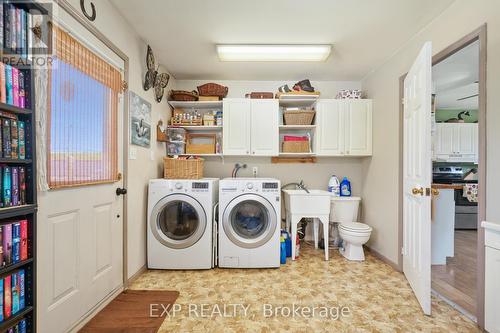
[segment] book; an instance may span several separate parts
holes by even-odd
[[[15,273],[11,275],[11,289],[12,307],[11,311],[12,315],[16,314],[19,310],[19,274]]]
[[[25,159],[26,157],[25,135],[25,122],[23,121],[17,121],[18,127],[18,158],[21,159]]]
[[[4,43],[4,48],[7,49],[11,47],[11,40],[10,21],[10,14],[9,16],[10,10],[10,6],[8,3],[4,3],[3,6],[3,17]]]
[[[10,119],[3,118],[2,121],[2,143],[3,157],[6,158],[11,158],[11,144],[12,142],[10,137],[11,131],[10,127],[11,121]]]
[[[2,136],[3,130],[3,122],[0,118],[0,157],[4,157],[3,150],[3,134]]]
[[[0,207],[4,207],[3,192],[3,176],[4,166],[2,165],[0,165]],[[0,136],[1,138],[1,134]]]
[[[0,279],[0,322],[4,320],[4,311],[3,307],[4,295],[4,280],[2,279]],[[0,7],[2,7],[1,5]]]
[[[32,60],[32,54],[31,50],[33,47],[33,34],[32,30],[33,26],[33,18],[32,16],[28,11],[27,16],[27,39],[28,55],[28,59]]]
[[[12,312],[12,308],[11,287],[11,276],[9,275],[4,278],[4,318],[6,319],[10,317]]]
[[[12,255],[11,253],[12,259],[12,263],[14,264],[19,262],[20,260],[21,237],[21,227],[19,222],[16,222],[12,223]]]
[[[27,109],[31,109],[32,105],[33,103],[34,105],[34,101],[31,101],[31,73],[33,73],[29,70],[24,70],[24,92],[25,108]]]
[[[19,327],[19,333],[27,333],[27,324],[26,319],[22,319],[19,323],[18,325]]]
[[[18,124],[17,120],[11,120],[10,124],[11,132],[11,158],[17,159],[18,157],[18,138],[19,140],[18,131]]]
[[[11,254],[12,234],[12,229],[11,224],[6,224],[2,226],[3,242],[3,254],[4,266],[10,265],[11,263]]]
[[[21,239],[20,252],[20,259],[21,261],[29,259],[28,258],[28,222],[26,219],[20,221],[20,235]]]
[[[6,90],[5,71],[5,64],[1,62],[0,63],[0,102],[2,103],[6,103]],[[0,5],[1,8],[4,8],[2,7],[4,6]]]
[[[12,206],[18,206],[19,204],[19,171],[18,167],[11,167],[11,174],[12,178],[11,183],[11,200]]]
[[[19,81],[19,87],[18,91],[19,97],[19,107],[21,108],[25,108],[25,84],[25,76],[23,71],[21,70],[18,71]]]
[[[25,167],[19,167],[19,201],[20,205],[24,205],[27,203],[26,198],[26,171]]]
[[[23,58],[27,58],[27,28],[26,30],[27,24],[27,15],[26,11],[22,10],[21,13],[21,50],[22,56]]]
[[[15,49],[17,48],[17,41],[16,20],[16,9],[13,5],[9,5],[9,28],[11,33],[10,40],[10,44],[9,46],[13,53],[15,53]]]
[[[6,86],[6,103],[10,105],[13,105],[13,85],[12,70],[12,66],[5,64],[5,68]]]
[[[0,50],[4,51],[3,50],[4,44],[3,42],[4,38],[4,20],[3,9],[4,7],[2,3],[0,3]]]
[[[12,88],[13,104],[14,106],[19,107],[19,70],[15,67],[11,67],[12,69]]]
[[[18,278],[19,284],[19,310],[21,310],[25,308],[25,273],[24,269],[22,269],[17,273],[19,276],[19,280]]]
[[[0,227],[0,267],[3,267],[4,263],[3,256],[3,229],[4,228]]]
[[[11,187],[11,180],[12,182],[11,175],[11,167],[7,166],[3,166],[3,186],[2,191],[4,207],[8,207],[12,206]]]
[[[15,12],[15,19],[16,27],[15,25],[16,35],[16,48],[15,52],[20,55],[22,47],[22,42],[21,15],[22,9],[16,7]]]

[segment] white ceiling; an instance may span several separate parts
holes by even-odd
[[[478,109],[478,97],[469,98],[462,100],[459,99],[478,94],[478,85],[476,82],[479,78],[479,42],[474,42],[441,62],[433,66],[433,81],[434,91],[436,94],[437,108],[442,109]]]
[[[307,77],[316,80],[359,80],[372,70],[379,66],[398,50],[401,46],[455,0],[311,0],[307,1],[289,0],[166,0],[110,0],[145,41],[151,45],[158,61],[167,68],[176,79],[284,80],[295,80]],[[333,44],[333,52],[329,59],[322,63],[225,63],[218,60],[215,48],[216,43],[286,44]]]

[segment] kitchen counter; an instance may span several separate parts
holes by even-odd
[[[435,189],[454,189],[452,190],[459,189],[463,189],[463,185],[457,184],[446,184],[432,183],[431,187]]]

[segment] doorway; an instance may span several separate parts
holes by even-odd
[[[433,107],[432,117],[433,167],[433,182],[443,186],[434,186],[432,201],[431,244],[431,254],[441,251],[440,263],[432,259],[432,290],[477,322],[481,328],[484,324],[484,233],[479,225],[485,219],[486,167],[486,24],[432,57]],[[399,245],[403,249],[403,187],[400,186],[400,206]],[[400,96],[404,95],[403,84],[406,74],[400,78]],[[400,109],[401,125],[403,122],[403,104]],[[403,269],[403,253],[399,261],[399,267]],[[399,137],[404,138],[404,132],[402,124]],[[399,150],[403,157],[403,142]],[[403,185],[403,174],[401,170],[400,178]],[[436,220],[448,222],[437,224]],[[449,153],[446,157],[443,152]],[[402,159],[400,171],[403,165]]]

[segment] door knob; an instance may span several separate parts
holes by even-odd
[[[423,196],[424,194],[424,188],[413,188],[412,190],[412,194],[415,195],[421,194],[419,195]]]
[[[433,188],[432,187],[431,192],[433,196],[438,196],[440,193],[438,189]]]
[[[125,188],[117,188],[116,191],[116,195],[123,195],[127,194],[127,189]]]

